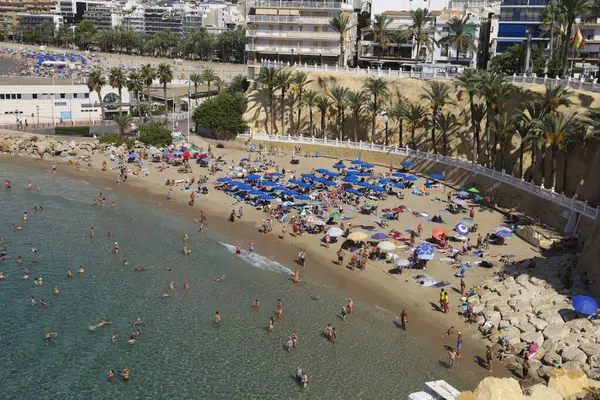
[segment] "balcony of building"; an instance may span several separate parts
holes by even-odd
[[[251,0],[247,2],[247,7],[255,7],[284,9],[288,8],[297,9],[307,9],[330,10],[342,10],[353,11],[353,3],[319,1],[297,1],[275,0]]]
[[[317,17],[294,15],[295,16],[275,15],[248,15],[246,20],[250,23],[260,23],[283,24],[301,24],[324,25],[329,25],[330,18],[326,17]]]
[[[291,39],[300,39],[302,38],[318,40],[330,40],[332,41],[339,40],[339,34],[335,32],[326,32],[304,31],[281,31],[261,30],[257,30],[250,29],[246,30],[246,37],[257,38],[264,38]]]
[[[339,45],[333,45],[329,47],[299,46],[282,45],[278,44],[277,45],[263,44],[254,44],[246,44],[245,50],[252,52],[270,53],[274,54],[278,53],[283,54],[307,54],[329,56],[339,56],[340,52]]]

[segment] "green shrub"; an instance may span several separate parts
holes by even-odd
[[[39,137],[38,136],[34,136],[30,138],[30,141],[35,142],[39,141]]]
[[[247,103],[243,94],[223,91],[215,97],[205,101],[193,111],[193,120],[197,126],[197,130],[207,129],[213,134],[226,134],[237,135],[246,131],[248,127],[243,117]]]
[[[90,126],[56,126],[55,129],[55,135],[80,136],[89,137],[91,136],[90,131]]]
[[[156,107],[157,108],[152,110],[152,115],[164,115],[165,113],[165,107],[164,105],[160,105]]]
[[[122,145],[122,144],[126,144],[127,148],[133,148],[135,143],[135,139],[127,139],[117,134],[103,134],[99,139],[100,144],[111,144],[118,147]]]
[[[173,138],[170,129],[169,129],[163,125],[157,124],[144,124],[140,126],[140,134],[139,138],[141,142],[148,145],[158,147],[166,147],[173,143]]]

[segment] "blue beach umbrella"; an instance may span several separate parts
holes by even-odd
[[[243,158],[239,161],[244,162],[246,162],[250,160],[247,158]]]
[[[232,181],[232,179],[228,177],[222,177],[217,179],[217,182],[221,183],[228,182]]]
[[[361,195],[362,193],[359,191],[355,189],[351,188],[347,189],[344,190],[349,193]]]
[[[328,169],[319,168],[321,169],[317,169],[316,172],[319,173],[324,174],[330,171],[326,170]]]
[[[407,187],[402,183],[396,183],[395,182],[394,187],[402,189],[404,189]]]
[[[312,189],[314,186],[311,184],[306,183],[302,182],[299,186],[306,189]]]
[[[390,179],[383,179],[379,181],[379,184],[394,184],[395,182]]]
[[[128,155],[128,158],[133,159],[137,158],[138,156],[137,154],[133,153],[132,153]]]
[[[230,186],[244,185],[243,184],[243,182],[235,181],[231,180],[228,184]]]
[[[444,179],[444,175],[440,174],[432,174],[429,176],[433,179],[439,180],[443,180]]]
[[[263,166],[265,164],[262,162],[258,161],[254,163],[256,164],[255,165],[259,166]]]
[[[259,190],[252,190],[247,194],[254,195],[261,195],[265,194],[265,193]]]
[[[496,236],[504,238],[508,238],[512,236],[514,234],[510,231],[502,230],[495,233]]]
[[[469,232],[469,228],[465,225],[459,223],[455,226],[455,230],[460,234],[463,235],[467,235]]]
[[[366,177],[371,176],[371,174],[367,172],[358,172],[358,173],[354,175],[361,177]]]
[[[425,242],[420,244],[420,245],[416,247],[415,252],[417,256],[418,259],[423,260],[432,260],[434,257],[435,251],[434,247],[430,244],[426,242]]]
[[[382,187],[378,186],[372,186],[374,185],[370,186],[370,189],[377,192],[383,192],[386,190]]]
[[[358,175],[359,171],[355,170],[348,170],[347,172],[346,170],[346,175],[349,176]]]
[[[393,173],[392,175],[393,177],[404,178],[406,175],[402,173]]]
[[[298,195],[294,197],[298,200],[311,200],[310,196],[304,195]]]
[[[573,298],[572,301],[573,308],[578,312],[585,315],[590,315],[595,313],[598,309],[598,305],[596,301],[592,298],[588,296],[582,295],[578,295]]]
[[[389,236],[384,233],[377,233],[373,235],[372,234],[371,239],[378,240],[382,240],[388,238],[388,237]]]
[[[264,181],[263,183],[262,181],[262,185],[268,187],[274,187],[279,185],[275,182],[268,181]]]
[[[251,174],[246,177],[247,180],[258,180],[262,177],[260,175],[256,174]]]
[[[252,190],[252,186],[244,184],[239,184],[241,185],[237,185],[237,189],[240,190]]]
[[[403,161],[405,162],[401,162],[401,165],[405,167],[409,167],[414,165],[414,162],[410,161]]]
[[[266,200],[270,201],[274,199],[274,197],[264,194],[260,195],[257,197],[262,200]]]
[[[294,190],[285,190],[281,192],[285,195],[291,196],[298,195],[298,192]]]
[[[369,169],[374,168],[374,165],[373,164],[369,164],[365,163],[366,164],[361,164],[361,168]]]
[[[357,160],[353,160],[351,163],[351,164],[356,165],[364,164],[362,163],[364,162],[359,159],[355,159]]]
[[[303,184],[304,182],[300,180],[294,179],[292,179],[288,181],[288,183],[298,185]]]
[[[343,164],[336,164],[331,168],[338,169],[344,169],[347,167]]]
[[[277,172],[273,172],[268,174],[269,177],[281,177],[284,175],[281,173]]]
[[[321,183],[327,186],[332,186],[336,185],[336,183],[332,181],[328,180],[322,180]]]
[[[349,182],[354,183],[359,181],[359,178],[357,176],[351,175],[352,176],[347,176],[343,179],[345,182]]]
[[[463,190],[462,190],[457,193],[457,196],[464,197],[468,197],[469,195],[469,193]]]
[[[356,183],[358,186],[365,187],[369,187],[372,185],[367,182],[358,182]]]
[[[302,174],[301,177],[305,179],[308,179],[312,180],[316,178],[317,177],[313,174]]]
[[[419,179],[418,177],[414,176],[407,176],[405,179],[405,180],[413,182]]]
[[[324,175],[331,177],[337,177],[339,174],[335,172],[329,171],[327,171]]]

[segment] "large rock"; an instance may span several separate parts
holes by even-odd
[[[538,314],[538,317],[543,320],[549,324],[563,324],[564,322],[563,318],[561,316],[557,311],[553,310],[547,310]]]
[[[566,369],[561,368],[553,370],[550,376],[548,386],[549,388],[554,389],[564,398],[570,398],[571,396],[575,396],[583,394],[588,386],[588,380],[585,374],[581,371],[568,370]]]
[[[562,363],[562,359],[560,355],[556,353],[552,352],[548,352],[544,355],[543,359],[543,363],[550,366],[556,366],[561,364]]]
[[[545,329],[548,325],[548,322],[536,317],[533,317],[529,319],[529,323],[533,325],[534,326],[536,330],[541,330]]]
[[[513,310],[520,313],[531,312],[532,310],[531,304],[527,301],[517,301],[519,302],[514,302],[510,305]]]
[[[526,333],[521,333],[520,338],[523,342],[525,342],[529,344],[531,343],[535,343],[540,346],[543,344],[544,340],[544,335],[540,332],[524,332]]]
[[[512,319],[511,320],[511,321],[515,327],[516,327],[522,332],[536,332],[536,330],[535,326],[525,321],[522,321],[522,319],[517,319],[514,323]]]
[[[512,345],[520,343],[521,339],[520,338],[521,333],[520,330],[515,327],[511,326],[508,327],[501,330],[503,336],[505,335],[509,337],[509,343]]]
[[[550,339],[559,340],[565,338],[570,333],[570,329],[564,325],[550,324],[544,329],[543,334],[546,339]]]
[[[528,400],[563,400],[563,398],[559,392],[542,384],[537,384],[527,389],[526,391],[529,395]]]
[[[545,380],[548,380],[551,374],[554,370],[555,368],[551,366],[546,365],[542,365],[538,370],[537,373],[539,377]]]
[[[591,368],[600,368],[600,355],[593,355],[589,356],[587,361]]]
[[[70,149],[74,149],[77,145],[75,141],[71,140],[73,141],[70,141],[68,145]]]
[[[55,147],[55,152],[59,154],[65,151],[67,151],[68,147],[61,143],[58,143]]]
[[[586,319],[584,318],[580,318],[576,319],[570,320],[564,324],[569,327],[572,330],[578,332],[587,332],[592,331],[593,327],[592,323]]]
[[[559,346],[559,342],[558,340],[548,339],[550,340],[545,340],[543,346],[542,344],[543,349],[547,352],[557,352]]]
[[[469,391],[465,391],[467,392],[462,392],[458,397],[457,395],[456,400],[477,400],[473,392]]]
[[[585,373],[587,368],[588,371],[589,369],[589,365],[581,363],[577,361],[567,361],[569,362],[564,362],[561,366],[562,369],[570,370],[574,370],[581,371]]]
[[[576,361],[583,364],[587,361],[587,356],[583,351],[576,347],[569,347],[562,349],[561,353],[560,353],[563,360],[564,361]]]
[[[39,154],[43,154],[47,152],[49,147],[47,143],[45,142],[38,142],[37,145],[37,150]]]
[[[521,391],[521,388],[517,380],[510,378],[504,378],[504,379],[492,377],[486,377],[478,385],[474,393],[477,400],[525,400],[525,398]]]
[[[486,321],[490,321],[493,326],[497,327],[501,319],[501,316],[499,312],[495,311],[485,311],[484,314],[485,319],[486,317]]]

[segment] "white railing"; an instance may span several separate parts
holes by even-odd
[[[339,34],[332,32],[299,31],[280,31],[258,30],[248,29],[250,30],[246,30],[246,37],[263,37],[286,38],[309,38],[325,40],[339,40]]]
[[[323,65],[310,65],[306,63],[300,64],[295,63],[291,65],[287,63],[265,60],[261,60],[261,67],[291,67],[307,71],[316,71],[339,72],[348,73],[358,75],[366,75],[370,76],[414,78],[421,79],[454,79],[457,74],[444,71],[425,72],[415,71],[405,71],[375,68],[355,68]],[[526,75],[527,74],[519,75],[506,76],[506,80],[515,83],[525,83],[566,85],[571,88],[580,90],[600,93],[600,83],[595,79],[592,81],[587,81],[571,78],[563,79],[559,78],[539,77],[534,74]]]
[[[241,134],[239,138],[250,138],[258,140],[304,144],[310,144],[378,152],[400,155],[400,156],[417,158],[459,168],[482,175],[500,182],[508,184],[547,200],[551,201],[591,219],[596,219],[600,211],[600,207],[596,208],[588,205],[587,201],[583,202],[555,192],[551,189],[546,188],[502,172],[491,169],[481,165],[475,164],[456,158],[446,157],[441,155],[395,146],[387,146],[370,143],[333,140],[321,138],[298,136],[285,136],[262,134]]]
[[[299,53],[303,54],[308,53],[324,55],[331,55],[338,56],[340,52],[339,45],[330,48],[316,47],[300,47],[296,46],[292,47],[288,46],[272,45],[266,45],[246,44],[246,51],[256,51],[279,52],[285,52],[289,53],[294,52],[297,54]],[[278,63],[273,62],[273,66]]]
[[[299,1],[277,0],[256,0],[254,1],[249,1],[247,5],[249,7],[264,7],[287,8],[306,8],[329,9],[352,9],[353,5],[348,3],[338,2],[312,1]]]
[[[247,21],[253,23],[295,23],[304,24],[302,23],[311,24],[323,24],[328,25],[330,20],[329,18],[325,17],[292,16],[268,15],[247,15]]]

